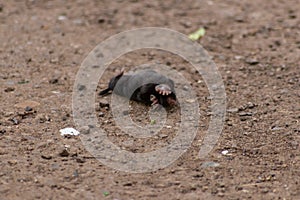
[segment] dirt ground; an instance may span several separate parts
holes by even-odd
[[[0,184],[0,199],[110,199],[114,200],[139,199],[300,199],[300,38],[300,3],[296,0],[272,0],[268,1],[254,0],[232,0],[228,1],[216,0],[187,0],[141,1],[137,0],[97,1],[37,1],[31,0],[15,1],[0,1]],[[198,159],[198,154],[204,134],[207,129],[210,115],[210,104],[209,93],[203,80],[185,60],[169,53],[156,50],[144,50],[132,52],[121,57],[112,64],[99,84],[98,90],[104,89],[109,78],[123,66],[127,70],[140,64],[158,62],[166,64],[180,72],[191,82],[198,99],[201,116],[197,135],[188,151],[169,167],[150,173],[132,174],[111,169],[98,161],[86,150],[79,137],[61,137],[59,130],[66,127],[74,127],[72,115],[72,91],[76,74],[83,60],[98,43],[115,34],[130,29],[149,26],[166,27],[188,35],[200,27],[206,28],[206,34],[199,42],[209,53],[217,65],[224,81],[227,97],[227,111],[225,125],[221,136],[213,151],[203,160]],[[178,117],[178,112],[171,112],[169,122],[172,129],[165,129],[156,137],[143,140],[119,134],[121,130],[114,124],[110,109],[98,106],[95,111],[99,114],[99,123],[108,133],[109,138],[115,143],[132,152],[147,152],[161,147],[172,140]],[[144,113],[150,108],[133,103],[130,114],[137,123],[146,124],[150,121]],[[97,96],[96,101],[109,101],[109,97],[101,98]],[[204,166],[203,163],[209,163],[214,166]]]

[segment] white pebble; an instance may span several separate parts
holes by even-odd
[[[67,127],[69,128],[65,128],[60,130],[61,136],[70,135],[74,135],[75,136],[79,135],[79,131],[75,130],[77,129],[71,128]]]
[[[224,150],[220,153],[224,154],[222,155],[226,155],[230,152],[228,150]]]

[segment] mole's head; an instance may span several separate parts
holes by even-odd
[[[168,86],[170,85],[164,84],[159,84],[155,86],[156,95],[155,95],[158,101],[158,103],[165,107],[172,107],[178,105],[178,104],[175,92],[173,87]]]
[[[170,93],[172,94],[166,95],[160,95],[157,97],[158,101],[158,103],[162,105],[164,107],[173,107],[178,105],[178,102],[176,96],[174,92]]]

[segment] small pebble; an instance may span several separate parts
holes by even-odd
[[[185,101],[188,103],[193,103],[197,100],[193,99],[186,99]]]
[[[251,65],[255,65],[259,63],[259,61],[255,58],[249,58],[245,60],[246,63]]]
[[[243,15],[238,15],[234,18],[235,20],[235,21],[240,23],[245,22],[245,16]]]
[[[109,107],[109,104],[107,100],[102,99],[99,103],[99,106],[102,108]]]
[[[11,121],[12,121],[14,125],[18,125],[19,124],[19,120],[15,118],[12,118]]]
[[[270,129],[273,131],[275,131],[284,129],[285,128],[275,126]]]
[[[99,18],[98,21],[99,24],[101,24],[105,22],[105,19],[103,18]]]
[[[7,87],[9,88],[4,89],[4,92],[11,92],[15,90],[15,88],[11,87]]]
[[[73,173],[73,177],[78,177],[79,175],[77,170],[76,169]]]
[[[251,109],[255,107],[255,104],[251,102],[248,102],[247,105],[248,108]]]
[[[19,162],[16,160],[9,160],[8,163],[10,165],[15,165]]]
[[[41,158],[48,160],[52,159],[52,155],[44,154],[43,155],[42,153]]]
[[[29,112],[33,110],[30,106],[26,106],[25,109],[26,112]]]
[[[240,111],[239,116],[252,116],[254,114],[250,112],[241,112]]]
[[[69,153],[67,149],[65,148],[58,154],[62,157],[66,157],[69,156]]]
[[[189,89],[189,87],[185,85],[184,87],[183,85],[183,90],[186,91],[190,90]]]
[[[166,134],[160,134],[159,137],[162,138],[167,138],[169,136]]]
[[[65,128],[60,130],[61,136],[69,136],[67,135],[72,136],[74,136],[72,135],[76,136],[80,134],[79,131],[75,130],[77,129],[71,128]]]
[[[50,63],[55,64],[59,62],[59,58],[52,58],[50,61]]]
[[[61,21],[63,21],[67,19],[67,17],[63,15],[59,16],[58,15],[58,20]]]
[[[53,78],[49,80],[49,83],[52,84],[57,84],[59,80],[58,78]]]
[[[99,112],[98,116],[100,117],[104,117],[104,113],[103,112]]]
[[[76,162],[79,163],[84,163],[86,161],[82,158],[78,158],[80,157],[76,158]]]
[[[228,150],[224,150],[220,153],[224,154],[222,155],[226,155],[230,152]]]

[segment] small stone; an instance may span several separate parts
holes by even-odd
[[[273,131],[275,131],[284,129],[284,128],[276,126],[275,126],[270,129]]]
[[[102,99],[99,103],[99,105],[102,109],[103,108],[107,107],[108,109],[109,105],[109,104],[107,100]]]
[[[255,58],[249,58],[245,60],[246,63],[251,65],[255,65],[259,63],[259,61]]]
[[[224,193],[218,193],[219,198],[220,197],[224,197]]]
[[[188,103],[193,103],[197,100],[195,99],[186,99],[185,101]]]
[[[268,188],[264,188],[260,191],[263,193],[268,193],[269,192]]]
[[[236,60],[240,60],[244,58],[243,56],[237,55],[238,56],[234,56],[234,57]]]
[[[254,114],[250,112],[241,112],[240,111],[239,116],[252,116]]]
[[[11,121],[12,121],[14,125],[18,125],[20,123],[18,119],[16,118],[12,118]]]
[[[55,64],[59,62],[59,58],[52,58],[50,61],[50,63]]]
[[[68,118],[65,116],[63,116],[62,119],[62,121],[66,121]]]
[[[53,156],[49,154],[43,154],[42,153],[41,158],[48,160],[52,159]]]
[[[226,155],[230,152],[228,150],[224,150],[220,153],[224,154],[222,155]]]
[[[160,134],[159,137],[162,138],[167,138],[169,136],[166,134]]]
[[[43,123],[47,121],[51,121],[51,118],[47,115],[41,114],[39,114],[34,118],[38,121],[36,122]]]
[[[69,153],[67,149],[65,148],[58,154],[62,157],[66,157],[69,156]]]
[[[104,117],[104,113],[102,112],[101,112],[97,115],[100,117]]]
[[[241,121],[245,121],[249,119],[248,118],[247,116],[241,116],[240,119]]]
[[[79,163],[84,163],[86,161],[82,158],[78,158],[80,157],[76,158],[76,162]]]
[[[183,85],[183,90],[186,91],[190,90],[189,89],[189,88],[186,84],[184,87]]]
[[[8,88],[4,89],[4,92],[11,92],[15,90],[15,88],[11,87],[6,87]]]
[[[60,94],[62,92],[58,91],[50,91],[54,94]]]
[[[131,182],[126,182],[128,183],[124,183],[123,186],[128,187],[128,186],[132,186],[134,184]]]
[[[101,24],[105,22],[105,19],[103,18],[99,18],[98,21],[99,24]]]
[[[33,110],[30,106],[26,106],[25,109],[26,112],[29,112]]]
[[[248,102],[247,105],[248,108],[251,109],[255,107],[255,104],[251,102]]]
[[[8,163],[10,165],[15,165],[19,162],[16,160],[9,160]]]
[[[243,15],[237,15],[234,19],[236,20],[234,21],[241,23],[245,22],[245,16]]]
[[[79,175],[78,171],[76,169],[73,173],[73,177],[78,177]]]
[[[49,80],[49,83],[52,84],[57,84],[59,80],[58,78],[53,78]]]
[[[61,21],[67,20],[67,17],[63,15],[59,15],[61,16],[58,16],[58,20]]]
[[[80,132],[73,128],[70,128],[68,127],[60,130],[61,136],[76,136],[80,134]]]

